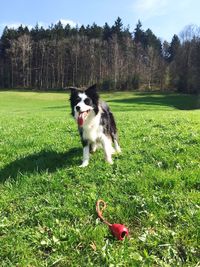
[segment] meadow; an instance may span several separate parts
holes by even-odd
[[[89,166],[85,168],[78,168],[82,158],[82,149],[75,121],[70,114],[69,93],[50,93],[2,91],[0,95],[0,266],[77,266],[200,266],[199,215],[200,201],[200,98],[196,96],[164,93],[141,93],[121,92],[101,94],[101,97],[108,102],[114,114],[117,123],[122,154],[114,156],[114,165],[105,164],[103,152],[100,150],[92,156]],[[105,218],[112,223],[124,223],[131,233],[124,241],[118,241],[112,236],[107,227],[98,219],[95,208],[96,201],[101,198],[105,200],[107,207],[104,213]]]

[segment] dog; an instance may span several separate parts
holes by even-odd
[[[108,105],[103,101],[99,99],[99,95],[97,92],[96,84],[84,90],[80,90],[76,88],[72,87],[70,88],[71,92],[70,101],[71,105],[72,115],[75,119],[78,125],[78,128],[83,148],[83,159],[82,163],[79,167],[86,167],[89,163],[90,153],[95,152],[97,148],[102,147],[104,151],[106,161],[110,164],[113,164],[112,156],[115,152],[120,153],[121,149],[118,142],[117,130],[115,120],[113,115],[110,110]]]

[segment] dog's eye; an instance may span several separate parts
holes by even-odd
[[[88,98],[87,97],[84,101],[85,104],[88,105],[90,104],[90,99]]]
[[[76,98],[76,103],[79,103],[81,100],[81,98],[79,97]]]

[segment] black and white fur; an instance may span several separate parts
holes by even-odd
[[[78,124],[78,129],[80,134],[83,147],[83,161],[80,167],[85,167],[89,164],[90,152],[95,152],[98,147],[102,147],[104,149],[105,157],[106,161],[111,164],[113,163],[112,159],[112,155],[116,152],[121,152],[120,145],[119,147],[118,141],[116,125],[113,115],[110,110],[107,104],[99,99],[99,96],[96,89],[96,85],[94,85],[83,91],[79,90],[75,88],[71,88],[71,95],[70,100],[71,104],[72,114]],[[114,149],[112,145],[112,144],[114,144]]]

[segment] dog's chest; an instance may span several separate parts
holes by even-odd
[[[95,118],[85,125],[84,124],[83,131],[83,139],[86,140],[93,142],[95,142],[102,137],[103,132],[103,128],[100,124],[100,116],[96,116]]]

